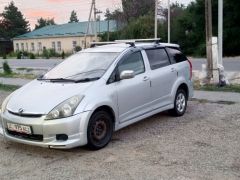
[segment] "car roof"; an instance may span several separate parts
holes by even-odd
[[[97,46],[93,46],[95,47],[85,49],[82,51],[80,52],[118,52],[118,53],[122,52],[127,49],[132,47],[134,47],[129,44],[125,43],[118,43],[114,44],[109,44]],[[157,44],[153,43],[134,43],[135,47],[137,47],[141,49],[156,48],[156,44],[158,48],[159,47],[166,47],[179,48],[181,47],[177,44],[167,43],[161,43]]]

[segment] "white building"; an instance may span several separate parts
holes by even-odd
[[[59,25],[53,25],[44,27],[22,35],[13,38],[14,51],[25,51],[37,54],[41,54],[44,48],[49,49],[53,49],[57,52],[60,53],[63,51],[68,53],[72,53],[75,47],[78,46],[84,48],[85,44],[85,35],[87,27],[87,22],[80,22],[76,23],[70,23]],[[108,31],[112,32],[116,30],[116,21],[97,21],[96,25],[97,33],[103,33]],[[94,22],[91,22],[89,26],[89,32],[86,37],[86,44],[88,47],[90,42],[95,41],[94,32],[95,27]]]

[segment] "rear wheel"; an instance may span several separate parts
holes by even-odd
[[[87,146],[91,149],[96,150],[100,149],[104,147],[108,144],[111,139],[113,132],[113,122],[111,117],[107,112],[103,111],[98,111],[94,113],[90,119],[88,126],[87,136],[88,138],[88,142]]]
[[[175,97],[174,104],[174,108],[169,111],[171,115],[176,116],[180,116],[184,115],[185,112],[187,107],[187,97],[186,92],[182,89],[178,89],[178,90]]]

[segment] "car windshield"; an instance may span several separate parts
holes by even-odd
[[[40,80],[50,80],[71,82],[72,81],[79,81],[79,82],[83,81],[96,80],[100,78],[119,54],[120,53],[114,52],[80,52],[80,53],[73,55],[68,58],[63,62],[51,70],[43,76]]]

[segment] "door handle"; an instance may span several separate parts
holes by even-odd
[[[144,76],[143,81],[148,81],[150,79],[146,76]]]

